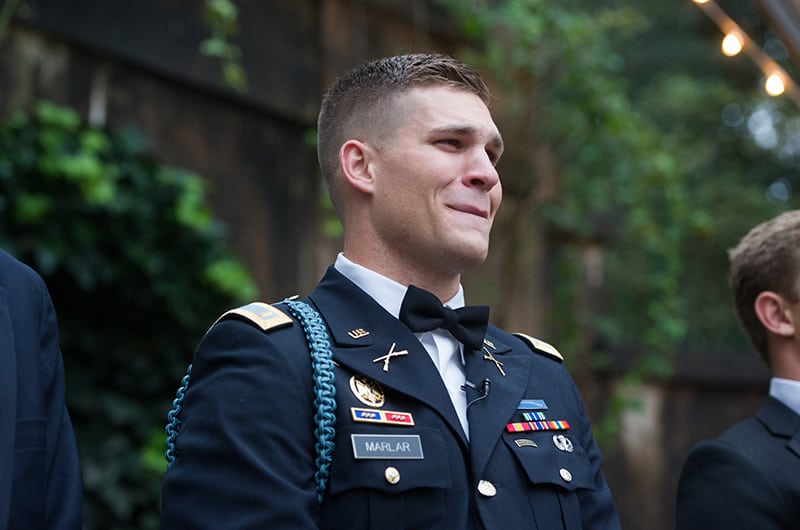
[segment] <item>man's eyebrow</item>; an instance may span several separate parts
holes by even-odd
[[[477,135],[477,128],[470,126],[465,126],[454,125],[450,126],[443,126],[432,129],[431,133],[448,133],[463,136]],[[493,137],[490,143],[497,149],[504,150],[504,143],[502,138],[499,134]]]

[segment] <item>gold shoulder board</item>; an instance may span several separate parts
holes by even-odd
[[[550,357],[562,363],[564,359],[561,353],[552,345],[546,342],[531,336],[521,333],[514,333],[514,335],[523,340],[535,351]]]
[[[275,328],[290,325],[293,321],[288,315],[271,305],[263,302],[255,302],[230,310],[225,313],[218,318],[215,324],[220,321],[233,315],[238,315],[253,323],[265,331]]]

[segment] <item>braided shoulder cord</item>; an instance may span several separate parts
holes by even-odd
[[[307,303],[293,300],[284,300],[290,311],[298,320],[303,328],[309,347],[312,363],[314,386],[314,404],[316,409],[314,416],[315,430],[316,470],[314,475],[318,502],[322,502],[328,479],[335,445],[334,439],[335,433],[336,408],[333,364],[327,330],[316,310]],[[168,415],[166,445],[167,449],[165,455],[169,467],[177,457],[176,441],[181,428],[180,415],[190,380],[192,366],[190,363],[177,391]]]
[[[316,444],[315,449],[317,454],[314,478],[316,486],[318,502],[322,503],[328,479],[335,446],[334,438],[335,434],[336,408],[333,363],[327,329],[317,311],[307,303],[295,300],[284,300],[293,316],[299,320],[305,332],[312,361],[315,399],[314,403],[316,410],[314,416]]]
[[[182,379],[181,384],[176,393],[176,397],[172,403],[172,408],[168,414],[168,422],[165,429],[167,434],[166,441],[166,445],[167,449],[165,455],[169,467],[174,461],[176,457],[176,441],[181,425],[180,415],[186,391],[189,383],[192,367],[191,363],[187,369],[186,373]]]

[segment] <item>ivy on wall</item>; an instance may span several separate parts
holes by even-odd
[[[236,3],[231,0],[205,0],[203,8],[203,18],[210,32],[209,36],[200,43],[199,50],[201,54],[218,61],[221,71],[222,79],[227,86],[239,92],[244,92],[248,89],[247,74],[242,64],[242,50],[233,41],[239,30],[239,9]]]
[[[78,439],[85,486],[85,523],[87,528],[158,529],[158,510],[164,461],[164,426],[172,397],[199,338],[216,316],[231,306],[256,297],[256,289],[245,268],[222,246],[223,229],[205,206],[205,185],[201,177],[188,171],[159,164],[149,152],[146,141],[134,131],[105,131],[85,126],[74,111],[42,101],[30,115],[16,114],[0,124],[0,245],[42,274],[51,292],[58,315],[67,378],[68,404]]]

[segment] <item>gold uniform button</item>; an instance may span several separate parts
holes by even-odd
[[[492,497],[496,495],[497,491],[495,486],[491,482],[484,480],[480,480],[477,487],[479,493],[486,497]]]
[[[561,468],[559,472],[560,475],[562,479],[566,482],[571,482],[572,480],[572,475],[570,471],[564,468]]]
[[[388,466],[385,470],[384,476],[386,481],[390,484],[397,484],[400,480],[400,473],[398,469],[392,466]]]

